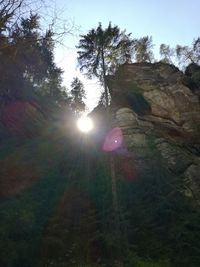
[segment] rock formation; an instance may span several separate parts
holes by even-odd
[[[162,63],[157,63],[153,64],[147,63],[136,63],[134,64],[125,64],[119,68],[118,72],[113,76],[108,76],[108,83],[116,112],[115,125],[123,130],[125,145],[129,151],[134,151],[134,157],[146,166],[147,161],[152,160],[152,156],[157,155],[168,172],[179,181],[180,190],[188,197],[195,199],[196,203],[200,205],[200,138],[200,108],[198,96],[184,84],[185,75],[174,66]]]

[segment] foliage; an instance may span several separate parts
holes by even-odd
[[[83,83],[76,77],[72,80],[71,87],[72,88],[70,92],[71,98],[71,107],[74,112],[79,115],[80,113],[85,111],[85,104],[83,100],[84,99],[86,98],[84,87]]]
[[[179,45],[176,46],[176,53],[177,59],[179,63],[179,65],[181,65],[184,67],[190,64],[191,63],[199,64],[200,62],[200,40],[199,36],[196,40],[195,38],[194,40],[191,47],[187,46],[183,46]]]
[[[33,100],[37,101],[38,97],[47,97],[51,101],[60,105],[67,102],[68,100],[67,94],[61,84],[62,80],[61,76],[63,71],[55,65],[53,53],[54,44],[53,37],[54,33],[49,30],[44,34],[40,33],[39,26],[39,16],[36,14],[32,14],[27,18],[21,18],[20,22],[15,24],[13,28],[10,29],[9,36],[6,32],[1,34],[0,55],[0,74],[1,72],[0,81],[0,101],[1,105],[20,99]]]
[[[132,44],[132,42],[130,38],[130,34],[126,34],[125,31],[121,32],[119,27],[115,26],[113,28],[110,22],[108,26],[105,30],[102,27],[101,23],[99,23],[99,26],[95,29],[90,30],[87,35],[81,35],[81,38],[77,47],[79,49],[78,54],[78,60],[80,65],[80,69],[82,70],[86,69],[86,72],[89,77],[95,76],[101,79],[104,79],[103,75],[106,74],[113,73],[113,69],[116,68],[116,64],[123,63],[131,56],[129,50]]]
[[[18,159],[18,166],[24,165],[19,161],[26,157],[28,152],[32,155],[31,160],[40,162],[40,169],[46,168],[45,162],[50,162],[47,174],[41,177],[29,188],[19,194],[3,200],[1,204],[0,220],[1,236],[1,266],[42,266],[50,264],[54,266],[90,266],[94,267],[117,266],[116,259],[122,257],[124,266],[152,267],[199,266],[198,248],[200,247],[198,229],[199,215],[177,190],[173,183],[173,179],[164,167],[153,145],[153,136],[151,140],[144,168],[133,180],[127,180],[123,172],[118,178],[118,193],[120,200],[121,222],[122,236],[119,244],[113,230],[113,223],[111,187],[107,157],[90,138],[85,142],[77,137],[73,137],[73,141],[55,140],[54,134],[46,139],[39,139],[17,149],[15,154]],[[125,160],[121,154],[120,164]],[[136,164],[132,158],[131,164]]]
[[[160,47],[160,51],[161,61],[165,63],[172,64],[172,59],[171,59],[174,55],[174,51],[175,53],[174,49],[170,48],[170,46],[165,44],[161,44]]]
[[[92,29],[85,35],[81,35],[81,38],[77,47],[78,49],[78,61],[80,65],[80,70],[83,71],[85,70],[88,77],[91,78],[95,76],[99,79],[104,86],[107,106],[108,104],[108,90],[106,82],[106,75],[113,73],[116,69],[118,65],[130,60],[131,56],[131,49],[133,42],[130,38],[130,34],[126,34],[124,30],[121,32],[119,27],[115,26],[113,28],[110,22],[106,29],[102,29],[101,22],[96,29]]]
[[[26,1],[20,0],[14,0],[12,1],[7,0],[1,1],[0,2],[0,33],[2,33],[4,31],[9,31],[10,29],[10,22],[12,27],[17,21],[17,17],[18,17],[20,13],[20,9],[24,6],[24,2]]]
[[[0,243],[1,250],[0,262],[1,266],[33,266],[39,254],[39,243],[40,245],[43,230],[60,196],[65,189],[66,183],[65,177],[61,175],[59,168],[60,163],[54,160],[60,158],[60,151],[55,150],[55,145],[50,144],[50,140],[39,139],[20,146],[17,150],[16,146],[14,152],[16,157],[15,161],[19,160],[17,164],[23,175],[23,164],[24,166],[23,158],[30,159],[30,152],[32,155],[31,162],[32,160],[32,172],[37,174],[36,167],[34,168],[33,166],[38,166],[42,174],[48,165],[48,172],[43,176],[41,175],[31,188],[27,188],[24,192],[13,197],[1,199],[0,218],[1,240],[4,241]],[[26,179],[31,175],[31,168],[27,174]],[[47,154],[49,158],[46,157]]]
[[[134,44],[135,58],[136,62],[140,63],[143,62],[153,62],[153,58],[154,59],[152,50],[153,46],[152,41],[152,37],[146,36],[139,39],[134,40]]]
[[[170,267],[168,260],[162,259],[158,260],[154,260],[150,259],[140,258],[137,256],[133,254],[129,254],[127,258],[127,264],[126,262],[125,266],[130,267],[130,266],[141,267]]]

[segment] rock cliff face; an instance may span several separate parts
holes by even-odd
[[[113,101],[116,111],[115,125],[122,128],[126,145],[129,151],[134,151],[137,159],[145,166],[147,161],[151,160],[156,154],[161,161],[161,163],[174,178],[179,181],[178,185],[181,191],[188,197],[195,199],[196,203],[200,204],[200,127],[200,108],[198,95],[193,93],[189,88],[184,85],[184,74],[175,67],[171,65],[160,63],[152,64],[144,63],[142,64],[124,64],[118,71],[115,76],[108,77],[108,82]]]

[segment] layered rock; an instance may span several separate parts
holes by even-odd
[[[145,167],[146,159],[145,155],[150,155],[148,151],[155,149],[159,156],[163,164],[174,177],[179,177],[182,184],[182,190],[186,195],[195,198],[200,204],[200,142],[199,138],[200,134],[200,108],[198,96],[191,91],[188,87],[184,85],[184,74],[175,67],[171,65],[160,63],[152,64],[144,63],[142,64],[126,64],[121,67],[116,75],[108,78],[108,82],[114,104],[117,108],[115,121],[115,125],[122,128],[126,145],[129,151],[135,151],[135,154],[143,160],[143,164]],[[138,107],[137,99],[141,107]]]

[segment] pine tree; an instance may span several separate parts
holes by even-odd
[[[72,82],[71,84],[71,88],[72,88],[70,92],[71,98],[71,107],[75,114],[79,115],[83,112],[85,111],[85,104],[83,100],[84,99],[86,98],[85,93],[84,86],[82,82],[77,78],[79,77],[75,77]]]
[[[96,77],[100,80],[104,88],[105,95],[107,107],[109,103],[109,90],[106,81],[106,75],[113,73],[116,69],[118,65],[130,60],[131,56],[131,49],[133,42],[130,38],[130,34],[126,34],[125,31],[121,32],[119,27],[115,26],[113,28],[110,22],[106,29],[102,29],[101,22],[96,29],[92,29],[85,35],[81,35],[81,38],[77,47],[78,49],[78,61],[80,65],[80,70],[83,71],[85,70],[87,75],[89,78]]]

